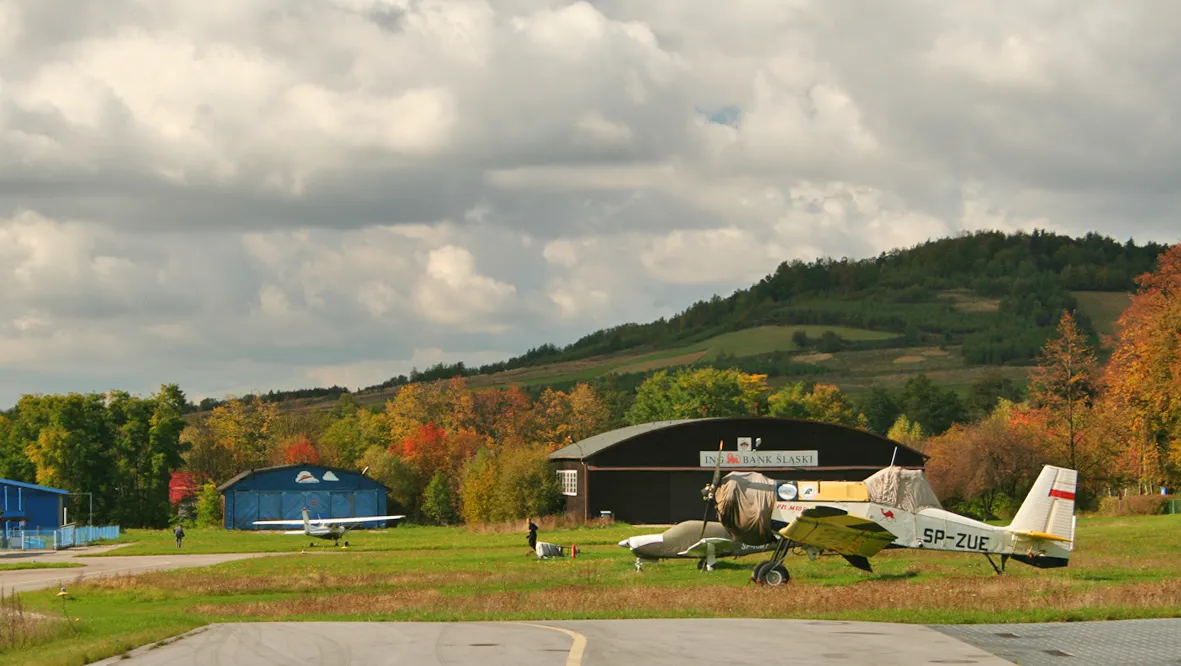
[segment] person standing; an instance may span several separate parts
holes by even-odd
[[[183,526],[178,524],[175,529],[174,533],[176,540],[176,545],[179,550],[182,544],[182,541],[185,535],[183,528]]]
[[[535,551],[537,542],[537,537],[538,527],[530,518],[528,521],[528,542],[530,549]]]

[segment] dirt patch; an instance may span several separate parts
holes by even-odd
[[[812,353],[797,356],[792,360],[805,363],[809,363],[823,361],[833,358],[833,354],[829,353]]]
[[[925,356],[917,355],[906,355],[894,359],[892,363],[899,364],[918,363],[926,360]]]
[[[660,369],[673,366],[688,365],[695,362],[703,357],[707,353],[706,349],[701,351],[684,354],[676,356],[639,362],[616,367],[613,371],[620,374],[629,373],[643,372]]]

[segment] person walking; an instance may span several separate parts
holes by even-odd
[[[176,540],[176,545],[179,550],[182,545],[182,541],[185,535],[183,528],[183,526],[178,524],[175,529],[174,533]]]
[[[528,536],[527,538],[529,546],[532,552],[536,550],[538,527],[530,518],[528,521]]]

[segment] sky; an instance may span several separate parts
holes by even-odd
[[[1077,236],[1090,231],[1138,241],[1181,241],[1181,3],[1083,0],[827,2],[819,0],[715,0],[559,2],[555,0],[0,0],[0,408],[25,394],[120,389],[144,395],[175,382],[193,399],[336,384],[355,389],[443,361],[472,365],[503,360],[544,342],[566,344],[599,328],[671,315],[700,300],[748,286],[785,261],[831,256],[860,258],[968,230],[1041,228]]]

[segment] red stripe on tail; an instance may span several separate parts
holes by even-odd
[[[1049,496],[1073,501],[1075,498],[1075,493],[1063,490],[1051,489]]]

